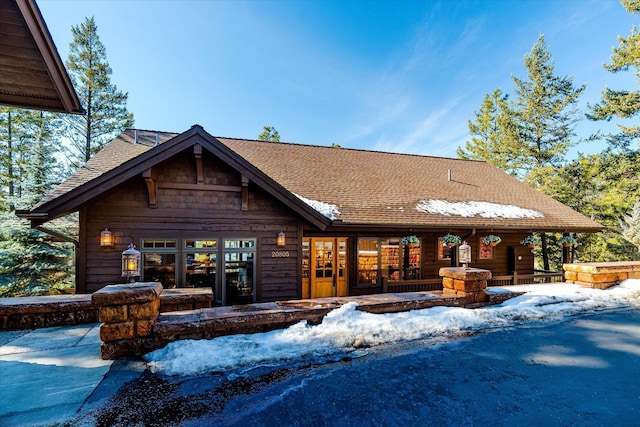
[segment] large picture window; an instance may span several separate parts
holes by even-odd
[[[182,287],[209,287],[213,289],[215,301],[228,304],[250,303],[255,301],[255,277],[256,239],[219,239],[215,238],[153,239],[146,238],[141,241],[141,254],[143,262],[142,280],[160,282],[165,288]]]
[[[380,279],[391,282],[406,280],[415,280],[421,278],[421,248],[420,239],[417,243],[403,244],[402,238],[358,239],[358,283],[363,284],[378,284]]]

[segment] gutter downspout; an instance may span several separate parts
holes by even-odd
[[[476,235],[476,228],[472,228],[471,232],[469,234],[462,236],[461,236],[463,240],[467,238],[472,237]]]

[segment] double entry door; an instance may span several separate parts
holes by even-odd
[[[348,292],[347,279],[347,238],[322,238],[305,238],[303,242],[303,255],[303,298],[316,298],[336,296],[346,296]]]

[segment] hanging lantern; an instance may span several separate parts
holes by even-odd
[[[286,244],[286,238],[285,233],[281,231],[281,232],[278,233],[276,239],[276,246],[279,247],[284,247]]]
[[[463,268],[468,268],[468,265],[471,261],[471,247],[465,240],[459,247],[458,249],[459,263],[463,264]]]
[[[113,236],[112,232],[107,229],[109,228],[105,228],[105,230],[101,232],[100,237],[100,246],[103,247],[111,247],[114,245]]]
[[[140,276],[140,252],[136,250],[134,245],[130,244],[128,248],[122,254],[122,277],[126,277],[132,282],[134,281],[134,277]]]

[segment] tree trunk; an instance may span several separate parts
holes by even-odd
[[[12,134],[12,117],[10,109],[8,112],[8,119],[7,123],[8,129],[7,158],[7,167],[8,183],[9,205],[9,210],[12,211],[15,209],[14,199],[15,191],[14,181],[15,179],[13,169],[13,157]]]
[[[91,123],[92,117],[91,119],[92,109],[92,93],[91,88],[88,93],[87,106],[87,110],[86,121],[87,119],[86,128],[86,135],[85,156],[85,164],[91,157]]]
[[[546,233],[540,233],[541,237],[541,244],[543,263],[543,268],[546,272],[550,270],[549,258],[548,254],[547,239]]]

